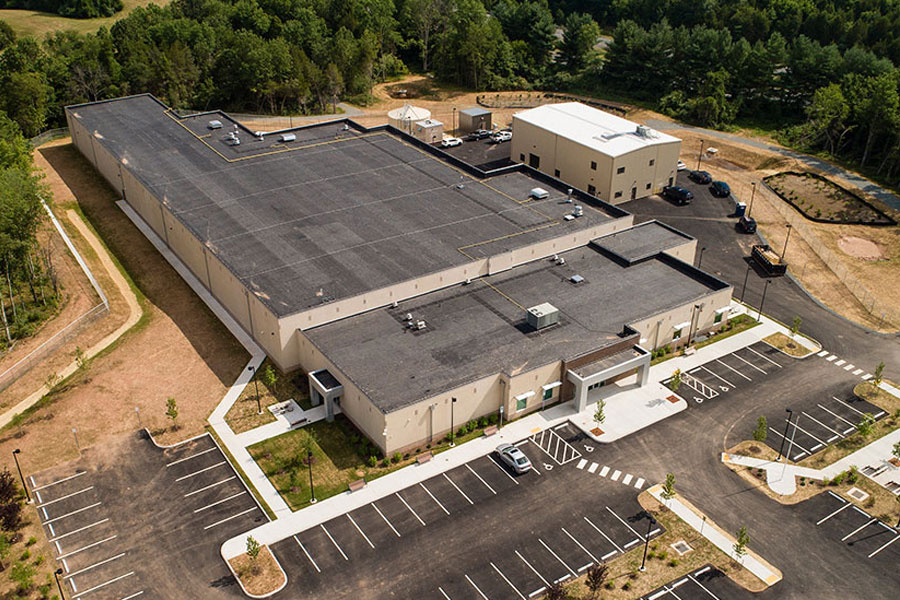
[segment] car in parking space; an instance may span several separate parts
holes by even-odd
[[[511,444],[506,443],[498,446],[496,451],[501,460],[517,473],[524,473],[528,471],[532,468],[531,462],[525,454],[518,448]]]
[[[693,170],[689,172],[688,177],[693,181],[700,184],[709,184],[712,180],[711,175],[707,171],[697,170]]]
[[[512,137],[512,132],[506,131],[499,131],[490,136],[493,143],[500,143],[510,141]]]
[[[720,197],[728,197],[731,193],[730,186],[726,182],[722,181],[713,181],[710,186],[710,190],[713,196]]]
[[[663,189],[663,195],[678,205],[685,205],[690,203],[693,198],[693,193],[685,188],[678,186],[665,186]]]
[[[687,166],[685,162],[681,160],[678,160],[677,165],[677,169],[678,171],[682,171],[687,169]]]
[[[454,147],[462,145],[463,141],[462,139],[455,137],[451,137],[445,138],[441,141],[441,147],[446,148]]]
[[[473,141],[481,140],[486,138],[491,137],[492,133],[490,130],[478,129],[471,132],[467,137],[468,140]]]
[[[736,224],[737,230],[743,233],[750,234],[755,233],[757,229],[757,224],[754,218],[744,215],[742,215]]]

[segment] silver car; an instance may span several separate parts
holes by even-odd
[[[502,461],[517,473],[524,473],[528,471],[532,468],[532,464],[526,455],[518,448],[510,444],[501,444],[496,449],[496,451]]]

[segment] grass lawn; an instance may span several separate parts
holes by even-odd
[[[0,20],[6,21],[13,29],[18,37],[31,35],[43,40],[46,34],[58,31],[71,30],[81,33],[88,33],[96,31],[102,26],[110,27],[117,20],[126,16],[137,7],[155,4],[162,6],[168,4],[170,0],[123,0],[124,9],[112,16],[90,19],[79,19],[64,17],[52,13],[29,10],[13,9],[0,9]]]
[[[449,448],[449,441],[445,439],[403,455],[381,458],[377,449],[342,415],[338,415],[333,422],[320,421],[283,434],[248,447],[248,451],[293,511],[308,506],[310,500],[309,469],[306,460],[307,448],[313,452],[312,471],[316,499],[321,500],[346,491],[349,483],[363,478],[370,481],[414,462],[416,455],[425,451],[440,452]],[[460,444],[483,435],[483,427],[457,435],[456,443]]]
[[[225,420],[235,433],[241,433],[275,421],[275,416],[266,408],[270,405],[293,399],[305,410],[312,408],[307,390],[298,387],[296,380],[303,375],[296,372],[282,375],[267,358],[258,370],[254,378],[245,388],[238,399],[226,415]],[[265,376],[266,370],[271,368],[277,379],[272,387],[265,384]],[[257,383],[262,414],[258,414],[257,395]]]
[[[704,341],[695,343],[694,347],[698,349],[747,330],[759,324],[759,322],[746,314],[741,314],[730,319],[716,330],[710,334],[708,338]],[[683,349],[673,351],[669,345],[666,346],[653,352],[653,357],[651,361],[651,366],[683,354]]]
[[[784,353],[796,357],[804,357],[813,350],[801,344],[790,337],[780,332],[776,332],[762,340]]]

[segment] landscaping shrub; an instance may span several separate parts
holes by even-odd
[[[673,558],[668,562],[668,566],[673,567],[677,567],[679,563],[679,561],[677,558]]]
[[[400,452],[398,451],[393,455],[392,460],[393,463],[398,463],[402,460],[402,456]]]
[[[488,420],[489,424],[493,425],[497,423],[498,421],[498,414],[493,414],[489,415]],[[900,411],[897,412],[900,413]]]
[[[488,425],[488,421],[487,417],[481,417],[478,422],[478,426],[482,428],[486,427]]]
[[[368,459],[368,463],[369,467],[373,468],[376,467],[377,463],[377,459],[374,455],[370,455]]]

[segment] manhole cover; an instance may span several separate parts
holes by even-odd
[[[852,487],[847,493],[850,497],[860,502],[866,500],[869,496],[869,494],[856,487]]]
[[[679,555],[683,555],[693,550],[691,547],[685,540],[681,540],[670,545]]]

